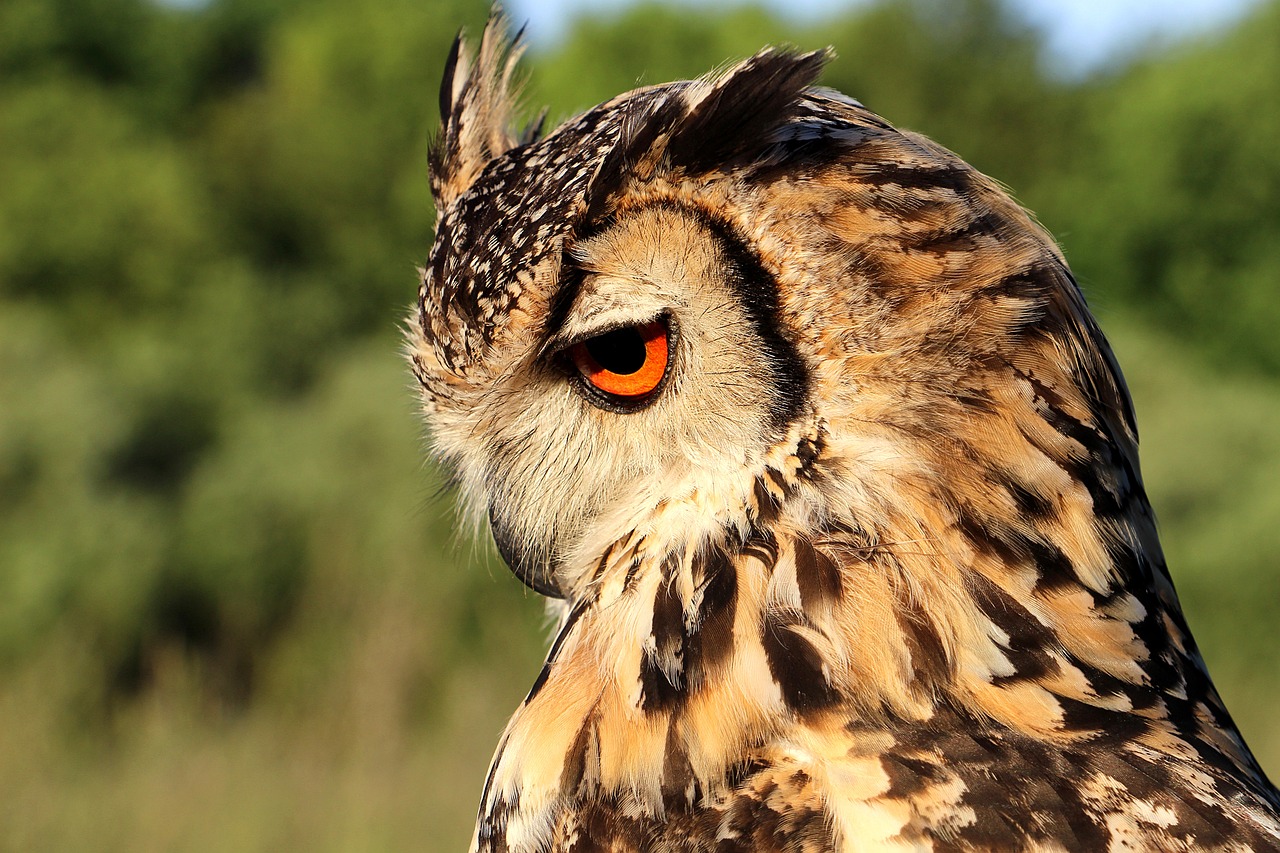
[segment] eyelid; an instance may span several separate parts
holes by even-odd
[[[541,350],[545,354],[561,354],[581,343],[623,329],[645,326],[651,323],[661,321],[666,324],[669,332],[676,327],[669,311],[659,310],[650,315],[640,315],[627,318],[618,318],[602,324],[584,329],[578,329],[569,334],[559,332],[551,337]]]

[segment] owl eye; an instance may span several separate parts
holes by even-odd
[[[661,319],[648,323],[620,328],[580,342],[568,348],[569,359],[589,391],[596,392],[599,399],[611,407],[630,408],[647,401],[660,387],[667,374],[670,346],[670,333],[666,319]]]

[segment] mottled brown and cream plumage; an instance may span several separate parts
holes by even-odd
[[[935,143],[893,127],[846,96],[813,85],[827,56],[768,50],[708,78],[637,89],[541,135],[510,133],[512,48],[493,19],[475,57],[455,46],[442,91],[443,126],[430,166],[440,216],[409,345],[437,452],[474,511],[487,514],[503,555],[522,580],[556,600],[562,622],[545,666],[501,738],[483,795],[473,849],[478,851],[1280,850],[1280,801],[1222,707],[1179,608],[1138,471],[1136,422],[1121,375],[1053,240],[993,182]],[[631,347],[643,332],[668,346],[661,383],[641,396],[602,392],[581,352],[612,358],[602,341]]]

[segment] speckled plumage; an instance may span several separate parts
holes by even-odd
[[[625,93],[542,136],[510,134],[512,51],[494,18],[475,57],[455,49],[442,90],[443,129],[431,159],[439,222],[411,331],[410,355],[438,452],[474,512],[487,514],[502,552],[521,579],[555,599],[562,622],[545,666],[502,736],[482,798],[474,851],[1280,850],[1280,798],[1253,759],[1212,687],[1168,576],[1138,469],[1136,424],[1121,374],[1052,239],[993,182],[926,138],[897,130],[844,95],[812,86],[827,56],[767,50],[714,76]],[[563,355],[577,342],[660,319],[670,327],[672,360],[662,387],[640,407],[610,407],[583,389]]]

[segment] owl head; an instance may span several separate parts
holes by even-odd
[[[927,538],[962,514],[976,524],[1026,505],[1050,506],[1064,480],[1092,470],[1098,453],[1132,454],[1133,431],[1123,384],[1053,242],[996,184],[924,137],[899,131],[845,95],[814,85],[829,55],[768,49],[711,76],[626,92],[543,135],[536,125],[520,134],[511,131],[513,66],[520,53],[494,19],[473,56],[459,39],[450,55],[441,94],[442,127],[431,155],[431,184],[440,218],[411,325],[411,359],[439,455],[475,512],[488,516],[500,550],[518,576],[541,593],[571,599],[581,595],[606,549],[626,535],[657,548],[699,549],[727,537],[744,541],[762,521],[781,514],[798,526],[855,517],[862,527]],[[1117,494],[1125,486],[1105,471],[1088,475],[1094,491]],[[904,506],[923,506],[917,517],[901,518]]]

